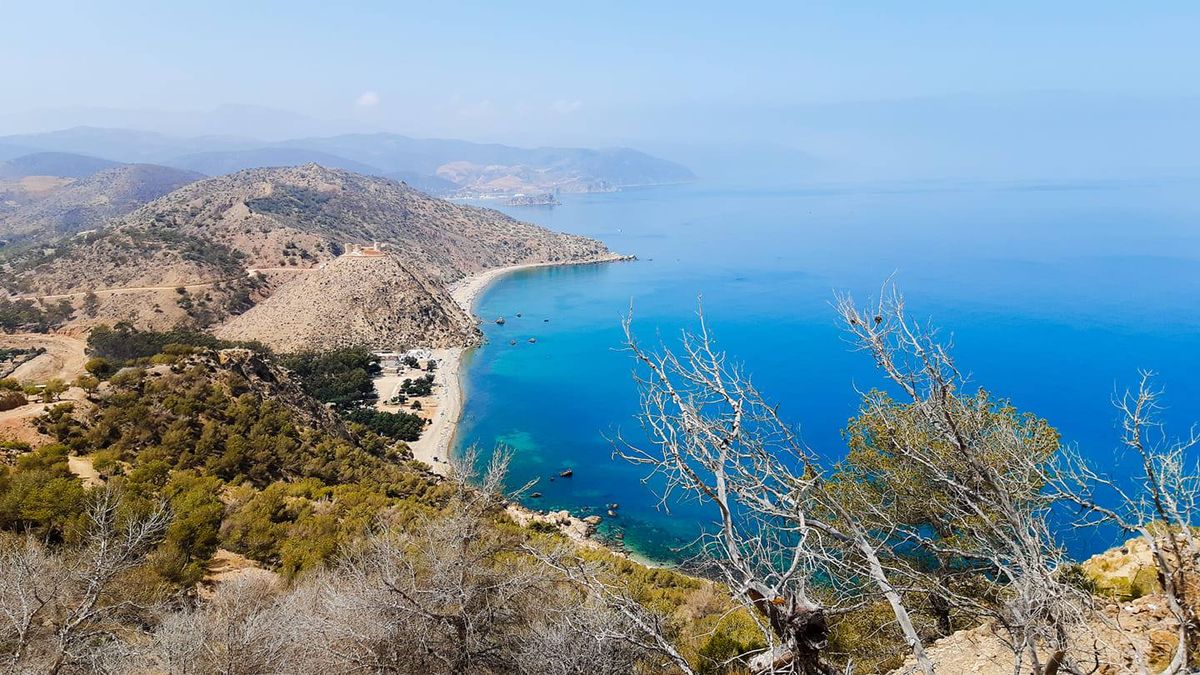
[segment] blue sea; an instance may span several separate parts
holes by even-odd
[[[656,481],[645,481],[645,469],[613,458],[613,436],[640,438],[632,360],[622,349],[621,319],[633,309],[633,328],[643,342],[676,345],[680,329],[695,327],[698,301],[721,348],[743,363],[759,388],[816,452],[835,460],[846,451],[842,431],[859,404],[856,390],[883,384],[868,356],[849,350],[830,303],[842,291],[867,300],[890,278],[904,291],[911,314],[939,325],[960,365],[976,383],[1045,418],[1092,460],[1119,473],[1130,464],[1121,450],[1113,394],[1136,384],[1139,369],[1154,370],[1165,393],[1164,421],[1179,435],[1200,416],[1200,182],[1180,179],[1138,181],[879,184],[772,190],[735,189],[701,183],[565,197],[557,208],[500,207],[512,216],[554,229],[602,239],[614,251],[638,256],[635,262],[522,271],[496,282],[476,304],[488,342],[469,356],[464,376],[466,403],[456,445],[476,445],[485,454],[498,445],[512,447],[511,485],[539,478],[530,507],[605,515],[605,504],[620,503],[619,516],[603,520],[602,535],[622,534],[629,549],[652,560],[672,561],[711,519],[708,511],[689,503],[660,504]],[[1069,537],[1071,553],[1083,557],[1114,543],[1109,534]],[[569,467],[573,478],[554,478]]]

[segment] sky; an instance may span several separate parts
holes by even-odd
[[[925,147],[904,138],[931,132],[888,122],[898,117],[939,128],[947,119],[953,136],[975,137],[997,122],[1047,113],[1070,131],[1074,120],[1098,110],[1100,126],[1080,131],[1064,152],[1110,129],[1162,127],[1162,111],[1194,108],[1200,98],[1200,4],[1103,2],[666,2],[226,2],[2,1],[0,32],[0,135],[90,122],[100,126],[158,126],[164,131],[264,136],[370,130],[521,144],[638,145],[663,150],[729,145],[781,148],[828,162],[885,145],[858,163],[890,164]],[[1171,138],[1192,128],[1177,120],[1159,134]],[[972,115],[961,130],[964,104]]]

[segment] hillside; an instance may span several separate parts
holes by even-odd
[[[42,152],[20,156],[0,163],[0,179],[17,179],[33,176],[54,176],[72,178],[85,178],[98,172],[118,165],[118,163],[110,160],[79,154],[55,152]]]
[[[0,160],[7,160],[30,154],[36,152],[34,148],[8,143],[0,143]]]
[[[452,195],[458,191],[459,186],[452,181],[433,175],[426,175],[411,171],[396,171],[384,175],[384,177],[403,182],[421,191],[435,196]]]
[[[21,154],[40,151],[72,153],[101,157],[120,162],[137,163],[158,163],[170,157],[200,152],[233,149],[244,149],[248,147],[246,141],[221,137],[203,137],[183,138],[155,132],[137,130],[91,126],[79,126],[47,132],[13,135],[0,138],[0,152],[6,145],[22,149]]]
[[[443,347],[462,344],[462,336],[473,334],[473,322],[452,300],[445,289],[409,267],[396,256],[360,257],[343,256],[285,285],[252,309],[232,319],[215,330],[216,336],[231,340],[259,340],[281,351],[324,350],[364,343],[391,349],[401,349],[417,345]]]
[[[297,348],[297,341],[274,328],[285,314],[290,327],[312,326],[307,333],[337,344],[361,341],[390,346],[426,335],[437,345],[470,344],[476,333],[443,289],[450,283],[485,269],[516,264],[584,260],[608,253],[600,242],[549,231],[496,212],[437,200],[401,183],[313,165],[296,168],[256,169],[189,184],[136,210],[103,231],[68,241],[50,251],[33,251],[6,277],[6,285],[22,295],[64,297],[80,309],[72,323],[79,326],[123,320],[147,327],[164,328],[183,323],[208,327],[247,310],[278,292],[280,298],[227,327],[231,334],[267,341],[278,348]],[[324,266],[347,249],[379,243],[387,260],[376,266],[380,275],[363,274],[353,261]],[[374,298],[370,307],[362,308],[363,298]],[[83,312],[91,291],[97,294]]]
[[[31,444],[6,443],[0,452],[0,606],[29,628],[1,633],[0,656],[11,672],[127,673],[217,672],[264,673],[595,673],[606,674],[666,672],[657,652],[624,635],[654,639],[646,622],[627,619],[623,610],[671,635],[672,648],[698,667],[758,644],[753,623],[718,584],[643,566],[572,538],[573,519],[563,513],[535,514],[509,507],[499,493],[428,473],[404,447],[320,403],[272,357],[248,349],[209,345],[196,334],[175,334],[164,351],[134,349],[119,371],[104,348],[97,378],[62,405],[25,405]],[[608,595],[575,579],[562,565],[586,566],[630,602],[622,609],[605,602]],[[481,666],[448,668],[472,644]],[[144,346],[167,337],[128,332],[122,339]],[[469,644],[456,627],[472,626]],[[111,513],[120,513],[119,527],[109,527]]]
[[[31,240],[46,241],[101,227],[110,219],[127,214],[144,204],[187,184],[202,178],[200,174],[157,165],[134,164],[110,166],[76,181],[68,173],[46,175],[63,177],[41,195],[30,195],[26,189],[24,201],[15,203],[13,208],[0,211],[0,236],[9,241]],[[82,170],[82,165],[45,164],[39,167],[48,170],[70,171],[74,168]],[[22,186],[29,186],[31,179],[22,180]]]
[[[368,245],[376,242],[445,283],[488,268],[519,263],[567,260],[606,252],[599,242],[549,231],[494,211],[456,204],[433,198],[397,182],[314,165],[292,168],[256,169],[194,183],[150,204],[126,218],[126,227],[165,229],[184,235],[209,239],[243,254],[248,268],[310,267],[336,256],[347,244]]]

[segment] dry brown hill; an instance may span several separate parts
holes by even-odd
[[[203,177],[193,172],[147,164],[116,165],[77,180],[66,176],[55,182],[51,176],[41,176],[43,185],[49,178],[54,184],[41,195],[25,193],[29,198],[12,201],[12,207],[0,211],[0,237],[10,242],[28,240],[43,242],[102,227],[109,219],[127,214],[146,203]],[[23,187],[31,184],[31,178],[20,179],[18,186]]]
[[[467,344],[475,340],[475,329],[445,291],[447,284],[484,269],[517,264],[585,260],[608,253],[601,242],[546,230],[499,213],[433,198],[398,182],[311,165],[301,167],[248,170],[187,185],[140,208],[97,233],[75,237],[52,250],[32,252],[9,271],[5,285],[18,294],[55,300],[64,297],[79,308],[74,322],[83,325],[120,320],[157,328],[181,324],[214,326],[278,294],[277,298],[220,329],[223,334],[263,340],[281,349],[298,349],[315,340],[323,344]],[[348,249],[377,242],[386,256],[374,266],[338,256]]]
[[[308,164],[301,167],[248,170],[196,183],[154,202],[131,216],[132,221],[170,226],[185,234],[207,237],[246,254],[248,267],[309,266],[331,257],[348,243],[364,245],[379,241],[414,266],[418,266],[449,282],[483,269],[522,262],[568,260],[604,252],[604,247],[596,241],[557,233],[513,219],[496,211],[466,206],[431,197],[396,181]]]
[[[232,340],[257,340],[287,352],[367,344],[386,349],[399,349],[419,345],[434,347],[461,345],[474,334],[474,323],[455,303],[442,285],[407,265],[397,255],[374,257],[341,257],[280,287],[276,292],[253,308],[216,328],[214,332],[220,337]]]

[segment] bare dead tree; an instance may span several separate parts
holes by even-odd
[[[610,673],[614,675],[636,672],[678,672],[693,675],[692,667],[667,637],[667,630],[661,617],[643,606],[630,596],[627,589],[607,581],[588,564],[567,552],[542,558],[562,575],[560,603],[547,611],[533,624],[518,653],[518,666],[521,673],[565,675],[576,673]]]
[[[221,583],[211,597],[191,607],[185,607],[163,616],[152,637],[148,654],[132,670],[177,674],[204,673],[239,674],[297,672],[306,670],[306,664],[298,657],[297,643],[304,639],[304,633],[295,629],[302,624],[303,596],[297,592],[282,592],[274,582],[259,578],[244,578]]]
[[[87,543],[69,571],[68,578],[77,593],[63,605],[64,614],[56,625],[54,654],[47,672],[57,673],[68,663],[86,659],[92,642],[99,638],[112,638],[110,619],[134,606],[130,600],[107,597],[121,575],[141,565],[152,548],[159,540],[169,521],[169,513],[164,503],[145,516],[138,518],[121,518],[122,500],[119,491],[110,488],[93,491],[93,499],[87,513],[88,524]]]
[[[583,560],[576,553],[574,547],[564,546],[548,551],[526,546],[524,550],[561,575],[567,590],[573,589],[580,594],[579,602],[568,605],[568,622],[571,616],[599,610],[604,614],[601,624],[590,630],[587,639],[602,645],[621,643],[634,648],[635,662],[643,661],[650,655],[659,655],[665,662],[657,664],[656,670],[661,671],[673,666],[686,675],[694,675],[694,669],[671,640],[661,617],[649,610],[631,595],[627,586],[608,578],[600,564]]]
[[[924,673],[933,671],[903,599],[884,569],[879,554],[887,539],[855,527],[839,527],[832,518],[847,515],[828,495],[817,460],[763,398],[745,374],[716,349],[700,311],[698,334],[683,333],[681,353],[647,351],[634,338],[629,318],[624,323],[628,348],[649,375],[637,376],[641,398],[641,420],[651,446],[643,448],[619,438],[617,454],[630,462],[650,467],[650,475],[663,478],[662,505],[667,506],[674,493],[711,506],[716,514],[716,532],[704,534],[701,545],[710,552],[732,593],[760,618],[760,629],[771,648],[750,660],[754,672],[833,673],[833,667],[822,657],[829,637],[829,608],[818,600],[809,580],[818,573],[829,582],[821,590],[835,592],[835,609],[860,605],[865,593],[886,598],[908,645]],[[859,579],[869,579],[873,587],[865,589]]]
[[[518,543],[513,532],[497,527],[507,458],[504,452],[496,452],[488,469],[480,475],[475,471],[475,454],[471,452],[457,459],[451,475],[457,487],[449,505],[440,513],[422,517],[402,531],[384,530],[372,534],[362,545],[339,561],[335,568],[312,579],[309,589],[316,601],[309,625],[319,657],[337,669],[400,673],[419,672],[436,673],[505,672],[513,667],[518,637],[529,632],[530,622],[555,601],[550,592],[555,584],[544,565],[516,553]]]
[[[1123,444],[1137,460],[1141,472],[1130,481],[1123,481],[1099,471],[1076,450],[1065,451],[1060,462],[1047,471],[1045,477],[1056,497],[1082,508],[1080,526],[1115,525],[1125,532],[1137,534],[1147,545],[1152,555],[1168,607],[1178,624],[1178,646],[1164,674],[1192,672],[1200,639],[1196,575],[1200,572],[1200,549],[1193,528],[1200,514],[1200,467],[1188,464],[1187,457],[1200,441],[1195,429],[1185,439],[1169,440],[1159,420],[1161,392],[1152,386],[1152,373],[1143,371],[1136,391],[1127,391],[1113,402],[1122,418]]]
[[[926,527],[900,526],[897,534],[924,549],[983,564],[990,572],[999,601],[994,603],[951,593],[950,600],[992,616],[1013,652],[1016,672],[1054,673],[1064,668],[1073,672],[1071,638],[1085,632],[1092,599],[1063,579],[1062,571],[1069,562],[1050,531],[1046,518],[1054,498],[1043,493],[1040,477],[1048,459],[1017,416],[996,413],[997,403],[983,394],[967,394],[968,383],[934,332],[907,319],[903,299],[895,290],[885,291],[870,310],[860,308],[848,297],[840,297],[836,307],[856,347],[870,354],[887,379],[900,390],[907,406],[897,407],[888,395],[877,391],[863,395],[866,412],[895,429],[914,429],[911,433],[887,433],[888,451],[918,471],[936,487],[943,529],[954,533],[953,537],[931,537]]]
[[[0,629],[0,650],[5,672],[17,672],[25,662],[31,645],[38,636],[38,632],[45,615],[58,598],[62,581],[66,574],[61,559],[51,554],[42,543],[29,535],[19,536],[0,536],[0,615],[3,619]]]
[[[0,540],[0,612],[5,620],[0,628],[0,653],[9,672],[56,672],[75,667],[99,668],[101,663],[111,661],[122,644],[117,633],[128,632],[121,620],[143,609],[119,591],[121,576],[141,565],[166,526],[168,516],[163,506],[140,518],[121,517],[122,495],[112,488],[93,490],[87,514],[87,529],[82,549],[57,552],[28,537],[6,537]]]

